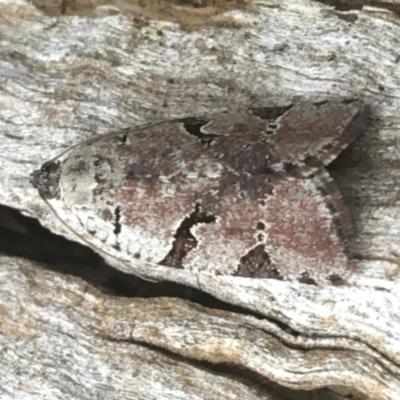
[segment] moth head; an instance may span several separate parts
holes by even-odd
[[[61,162],[49,161],[42,165],[40,169],[36,170],[31,174],[30,179],[30,183],[37,189],[42,197],[46,199],[51,199],[57,197],[59,193],[59,180],[61,172],[60,163]]]

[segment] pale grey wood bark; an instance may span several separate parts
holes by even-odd
[[[27,1],[0,1],[0,117],[1,151],[0,203],[20,210],[38,219],[52,231],[79,241],[47,208],[29,182],[29,174],[45,161],[83,139],[112,129],[179,116],[304,99],[320,100],[330,96],[362,96],[373,108],[370,128],[333,170],[350,206],[358,231],[353,248],[361,262],[348,287],[324,288],[267,280],[254,280],[229,277],[194,276],[165,268],[142,270],[150,277],[167,279],[201,289],[226,303],[242,307],[257,316],[203,307],[187,301],[172,298],[130,299],[108,296],[78,278],[47,271],[26,260],[2,258],[0,294],[0,399],[107,398],[111,399],[242,398],[342,398],[349,393],[362,399],[400,399],[400,375],[399,248],[400,218],[397,189],[400,178],[398,140],[400,125],[399,18],[392,12],[370,8],[348,14],[314,2],[260,1],[250,10],[221,15],[202,29],[188,33],[171,23],[144,19],[128,10],[121,14],[103,7],[89,16],[48,17]],[[106,257],[111,265],[129,272],[130,268]],[[233,368],[220,374],[220,365],[228,365]],[[264,379],[277,385],[259,385]],[[305,394],[299,390],[314,390],[325,389]]]

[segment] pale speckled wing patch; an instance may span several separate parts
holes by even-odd
[[[184,118],[103,135],[77,145],[44,165],[32,174],[32,181],[42,196],[73,230],[90,234],[92,246],[110,248],[114,253],[177,268],[251,277],[292,280],[321,285],[344,283],[354,267],[346,253],[345,238],[350,219],[340,193],[325,167],[365,129],[370,107],[358,100],[340,100],[250,109],[237,113],[224,113],[207,116]]]

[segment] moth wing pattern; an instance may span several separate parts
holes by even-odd
[[[33,185],[60,217],[95,248],[105,249],[117,258],[136,259],[197,272],[206,271],[222,274],[301,281],[320,285],[335,284],[346,279],[354,268],[347,258],[343,231],[348,220],[340,193],[324,168],[332,160],[365,129],[369,108],[361,100],[339,100],[252,109],[236,113],[223,113],[207,116],[183,118],[105,134],[72,147],[32,174]]]

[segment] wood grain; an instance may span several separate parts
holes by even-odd
[[[207,275],[196,276],[162,267],[152,276],[205,291],[232,308],[205,306],[179,298],[138,295],[130,298],[113,296],[76,277],[46,270],[31,261],[2,256],[0,272],[0,397],[6,399],[91,399],[95,398],[130,399],[236,399],[345,399],[348,394],[358,399],[400,399],[399,235],[400,231],[399,182],[400,85],[398,43],[400,32],[397,15],[383,9],[368,8],[350,11],[351,19],[339,17],[333,8],[315,2],[259,1],[252,10],[236,10],[224,15],[238,22],[233,29],[211,23],[189,33],[165,20],[154,21],[131,13],[47,16],[27,1],[0,3],[0,114],[1,156],[0,203],[33,216],[53,232],[79,241],[48,209],[29,182],[29,174],[47,160],[88,137],[113,129],[178,117],[301,100],[320,100],[330,97],[361,97],[373,107],[368,131],[330,167],[345,196],[358,232],[351,249],[360,263],[349,287],[323,289],[294,283]],[[110,265],[129,274],[129,267],[105,256]],[[24,229],[12,219],[4,222],[13,229]],[[107,270],[96,283],[100,284],[114,273]]]

